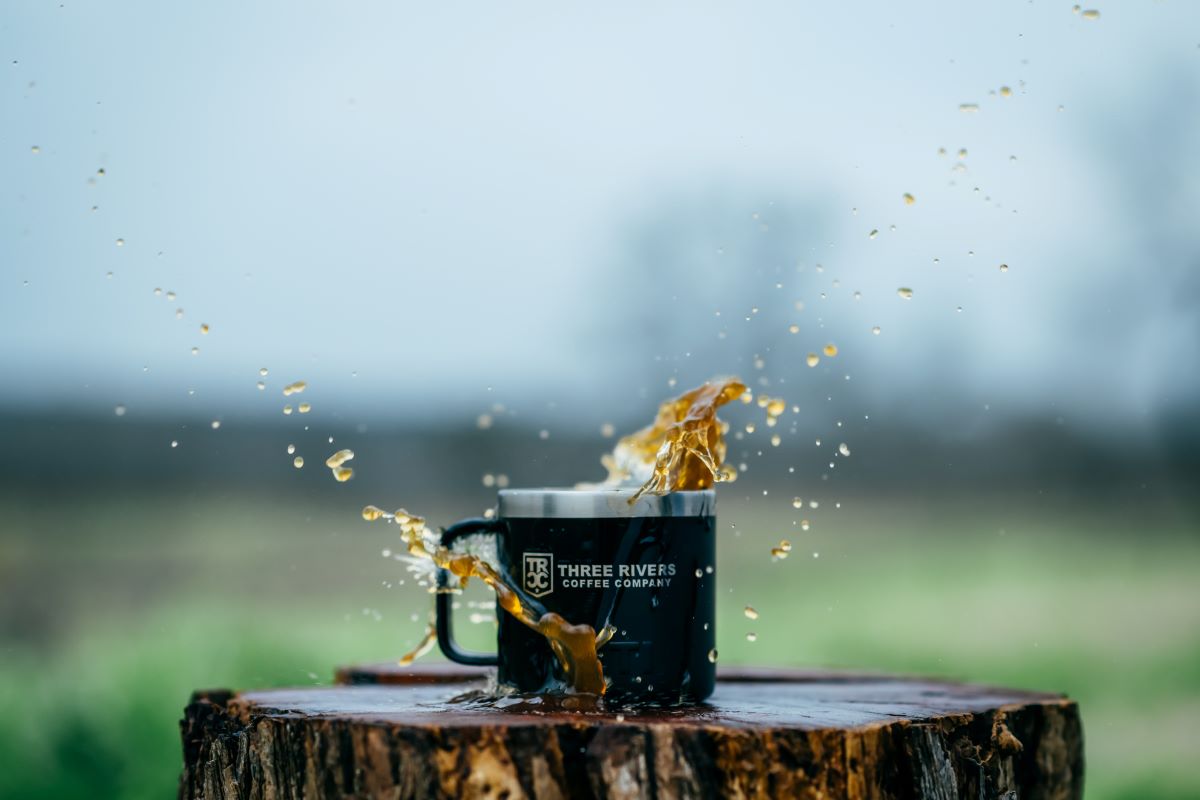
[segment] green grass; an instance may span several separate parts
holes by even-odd
[[[809,532],[793,526],[793,512],[731,498],[722,500],[718,638],[722,664],[821,665],[920,673],[1070,693],[1083,707],[1090,798],[1200,797],[1200,774],[1192,768],[1200,703],[1200,546],[1187,513],[1135,522],[1078,506],[1015,509],[1002,498],[979,497],[954,505],[879,498],[846,500],[843,510],[822,509]],[[327,684],[337,664],[395,657],[420,634],[429,599],[413,585],[384,587],[402,576],[396,563],[379,557],[391,531],[356,521],[353,509],[263,505],[252,497],[70,497],[70,514],[48,513],[46,499],[0,498],[0,582],[5,636],[0,643],[0,797],[160,797],[172,795],[180,764],[178,719],[193,688]],[[772,563],[767,551],[785,535],[795,546],[789,559]],[[429,506],[435,522],[451,521],[443,503]],[[742,612],[751,603],[762,615],[752,623]],[[473,638],[486,640],[489,626],[477,626]]]

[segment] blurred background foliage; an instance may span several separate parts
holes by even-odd
[[[649,420],[659,400],[719,373],[734,373],[792,407],[773,429],[755,406],[730,408],[730,458],[742,475],[719,492],[720,663],[827,666],[920,673],[1069,693],[1083,705],[1090,798],[1195,797],[1200,691],[1200,416],[1200,149],[1200,5],[1180,3],[1106,8],[1093,20],[1063,2],[962,8],[938,2],[857,4],[521,9],[363,3],[347,9],[276,2],[178,7],[139,1],[114,9],[17,1],[0,18],[0,500],[0,798],[169,796],[181,765],[177,721],[192,689],[326,684],[338,664],[396,658],[420,638],[431,603],[392,554],[391,530],[360,521],[362,505],[404,506],[441,526],[491,506],[497,474],[516,487],[600,479],[606,423],[625,433]],[[338,447],[354,449],[355,479],[335,484],[321,462]],[[493,628],[462,623],[483,648]],[[772,562],[768,551],[787,537],[791,557]],[[305,394],[283,398],[281,386],[307,379]],[[839,354],[805,364],[831,342]],[[312,413],[280,413],[306,400]]]

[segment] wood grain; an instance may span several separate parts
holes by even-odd
[[[1083,782],[1082,729],[1076,704],[1062,696],[923,679],[848,673],[763,670],[722,672],[715,695],[703,705],[684,708],[592,711],[530,697],[481,702],[485,674],[456,667],[413,671],[380,665],[342,669],[339,686],[241,692],[197,692],[182,721],[185,761],[180,798],[476,797],[481,798],[783,798],[1079,798]]]

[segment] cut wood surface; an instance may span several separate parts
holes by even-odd
[[[744,797],[767,798],[1077,798],[1083,794],[1082,732],[1077,706],[1063,696],[924,679],[822,671],[732,670],[720,672],[717,691],[705,704],[683,708],[589,710],[534,697],[485,700],[486,673],[455,667],[405,669],[383,665],[339,669],[337,686],[240,692],[196,692],[183,719],[184,766],[180,798],[335,798],[354,797],[625,798]]]

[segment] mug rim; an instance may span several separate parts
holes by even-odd
[[[613,487],[599,486],[585,488],[559,487],[503,489],[498,492],[498,517],[503,518],[527,518],[550,519],[666,517],[714,517],[716,513],[716,496],[713,488],[672,492],[662,495],[644,494],[631,504],[629,500],[637,491],[637,487]]]

